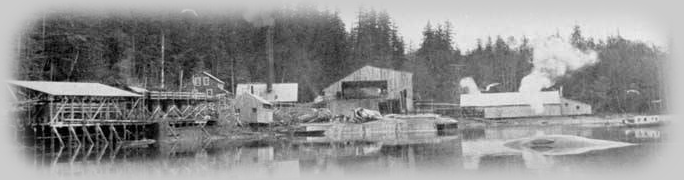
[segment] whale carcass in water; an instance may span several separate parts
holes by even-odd
[[[533,137],[517,139],[509,141],[504,144],[506,147],[522,151],[530,151],[544,155],[566,155],[586,153],[590,151],[599,150],[622,147],[635,145],[636,144],[621,142],[604,140],[592,139],[578,136],[566,135],[542,135]]]

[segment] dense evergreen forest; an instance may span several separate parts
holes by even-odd
[[[211,73],[229,84],[247,82],[266,82],[266,27],[245,17],[246,11],[236,8],[219,11],[200,11],[196,14],[173,10],[153,12],[146,11],[122,10],[88,13],[72,11],[48,12],[39,16],[21,33],[17,47],[19,63],[15,67],[15,78],[23,80],[77,81],[135,85],[151,89],[160,89],[162,65],[165,76],[164,89],[177,90],[181,81],[188,82],[192,73],[203,71]],[[490,37],[485,40],[479,40],[476,48],[463,52],[454,45],[453,37],[458,36],[458,27],[453,27],[449,22],[439,23],[426,22],[423,33],[423,40],[417,49],[408,49],[390,15],[383,11],[360,8],[357,19],[348,31],[337,12],[306,5],[297,5],[290,7],[283,7],[268,13],[274,22],[274,49],[276,82],[299,82],[300,101],[310,101],[319,94],[324,87],[366,64],[413,72],[416,99],[440,102],[457,102],[460,89],[457,82],[463,77],[473,77],[480,87],[499,82],[489,92],[517,92],[521,78],[531,71],[532,48],[527,37]],[[570,40],[576,48],[598,52],[600,61],[593,65],[585,67],[557,80],[554,88],[563,87],[564,96],[592,104],[596,112],[643,112],[652,110],[663,101],[663,63],[667,58],[667,53],[655,46],[623,38],[618,35],[597,39],[583,37],[577,25],[571,35],[555,35]]]

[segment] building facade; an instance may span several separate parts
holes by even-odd
[[[413,111],[413,85],[412,80],[413,74],[409,72],[401,71],[370,66],[365,66],[337,81],[333,83],[323,90],[324,99],[328,102],[328,106],[334,114],[341,114],[346,115],[350,114],[352,108],[365,108],[379,111],[384,114],[391,113],[405,113]]]
[[[592,113],[591,106],[581,102],[568,99],[561,97],[560,91],[544,91],[531,97],[525,94],[516,92],[494,93],[470,94],[465,94],[461,95],[460,107],[466,116],[482,117],[492,119],[525,117],[556,116],[586,115]],[[530,100],[535,99],[543,105],[543,112],[536,112],[530,105]]]
[[[274,110],[272,104],[266,100],[260,97],[253,94],[247,93],[242,93],[235,98],[234,105],[235,112],[238,116],[238,120],[242,123],[269,123],[273,122],[273,114]]]
[[[210,96],[215,96],[219,94],[224,94],[229,93],[224,89],[225,85],[225,82],[210,74],[206,72],[202,72],[200,73],[194,74],[191,79],[192,79],[192,84],[190,84],[190,91],[196,93],[204,93]]]

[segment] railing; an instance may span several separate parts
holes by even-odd
[[[205,100],[216,99],[220,97],[217,95],[208,95],[204,93],[190,92],[166,92],[154,91],[150,91],[149,94],[150,99],[186,99]]]

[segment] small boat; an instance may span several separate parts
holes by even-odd
[[[325,135],[325,131],[327,130],[330,125],[329,123],[305,123],[291,130],[292,134],[292,135],[296,136],[313,137],[320,137]]]
[[[629,127],[642,126],[647,126],[660,125],[661,123],[661,121],[660,116],[656,115],[647,115],[645,116],[636,116],[629,118],[623,120],[622,123]]]

